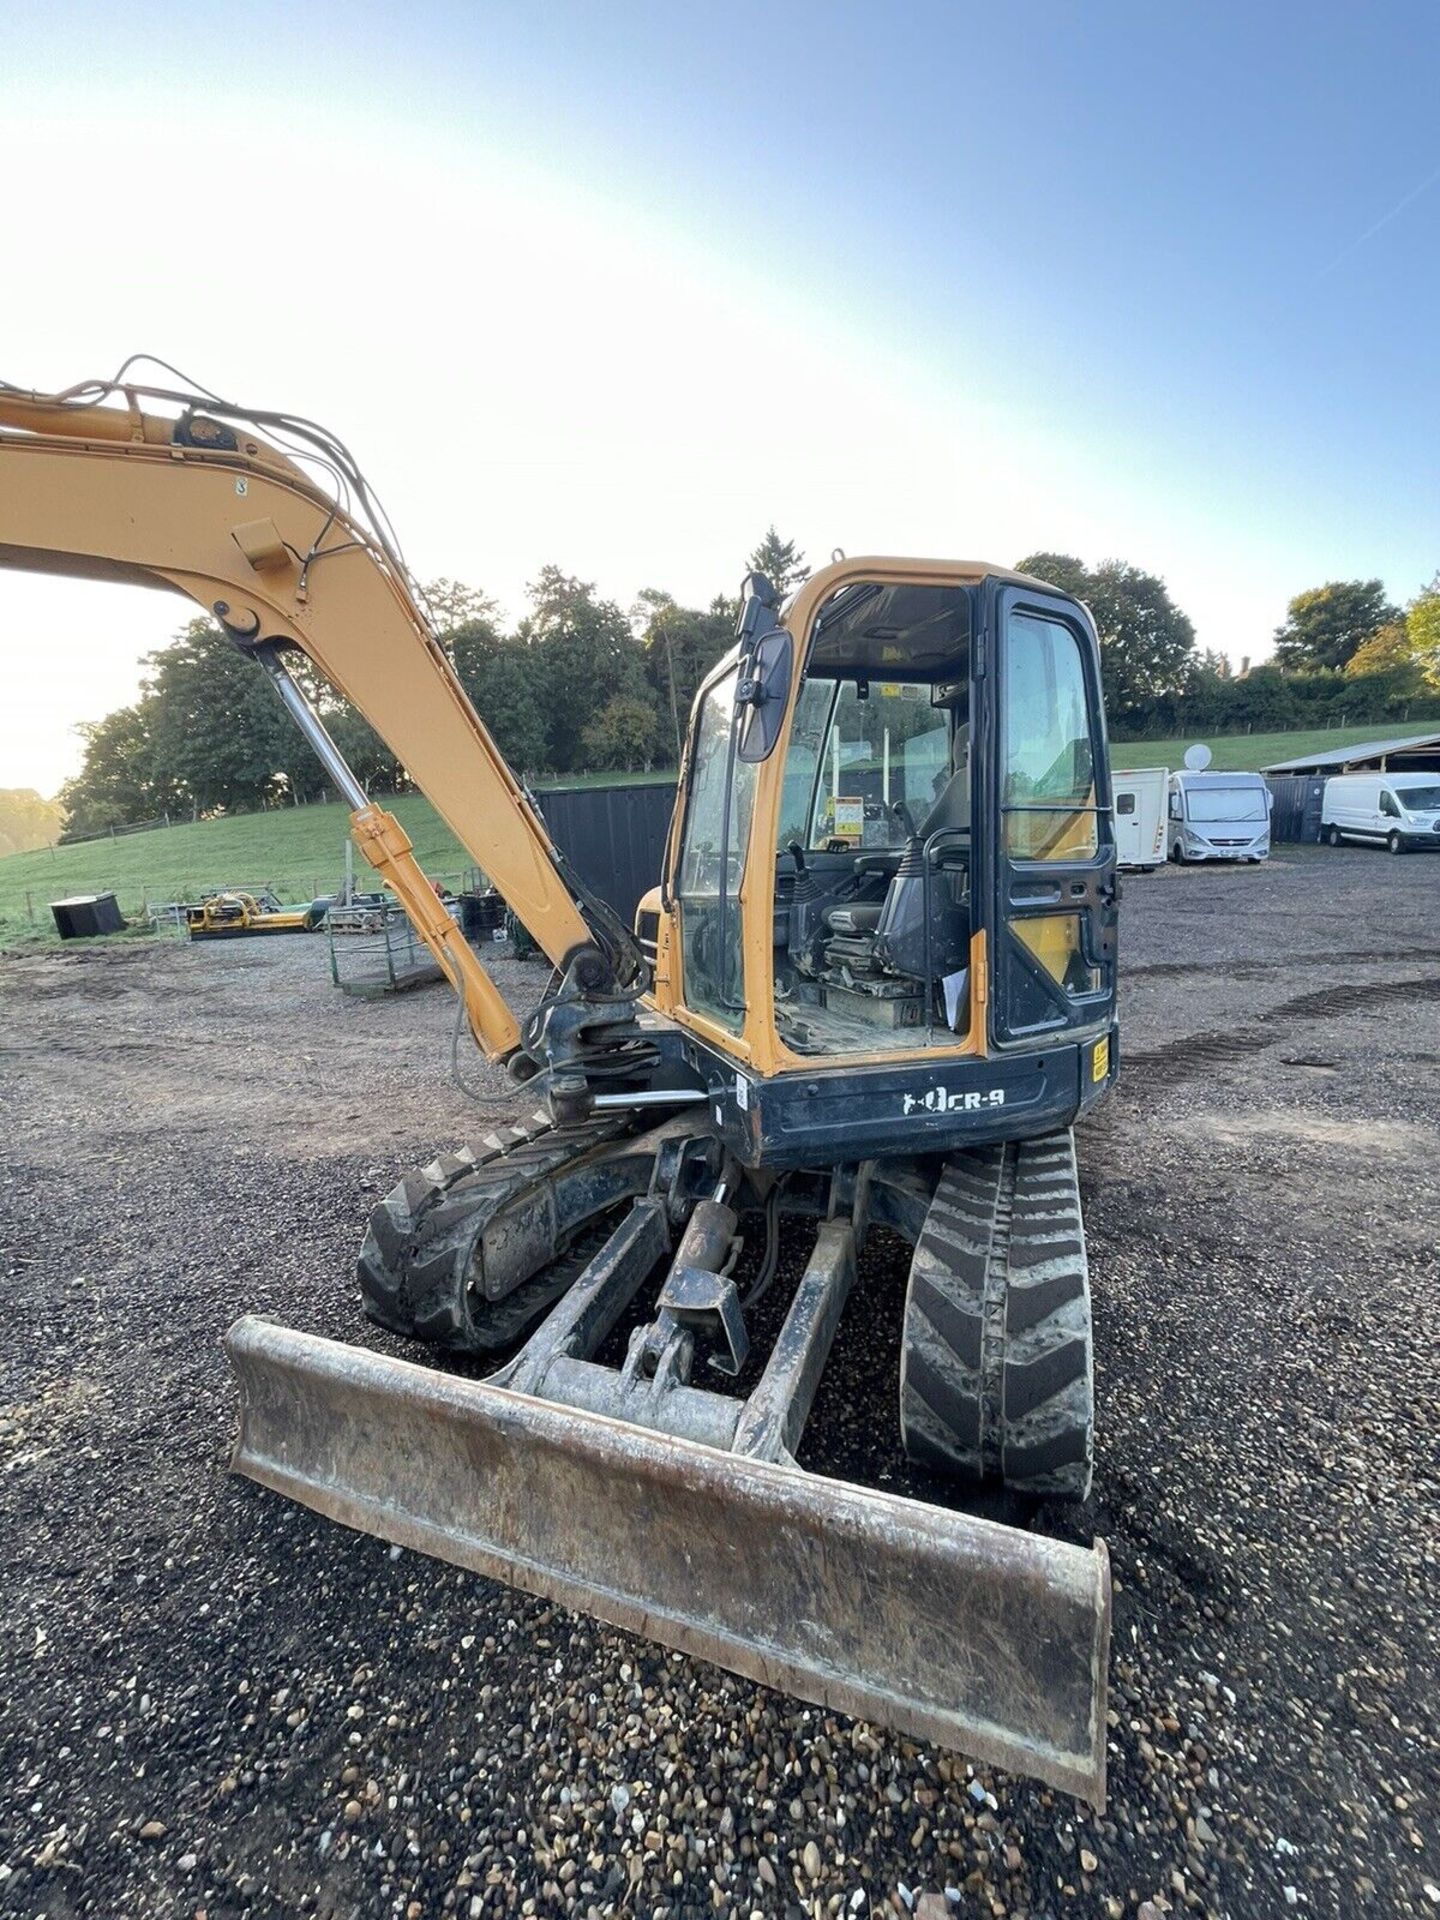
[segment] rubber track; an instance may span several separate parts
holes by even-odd
[[[623,1130],[610,1118],[558,1132],[543,1109],[518,1122],[502,1126],[406,1175],[372,1212],[356,1268],[366,1315],[396,1333],[468,1351],[494,1351],[512,1344],[573,1280],[572,1262],[564,1258],[499,1301],[485,1302],[477,1316],[466,1281],[475,1241],[492,1216],[526,1188]]]
[[[1068,1133],[954,1154],[942,1172],[913,1256],[905,1311],[899,1413],[907,1450],[916,1461],[964,1479],[1048,1497],[1084,1498],[1091,1480],[1094,1400],[1088,1277],[1072,1135]]]

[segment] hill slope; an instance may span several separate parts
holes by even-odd
[[[209,887],[269,885],[286,901],[305,900],[336,889],[343,879],[349,811],[337,802],[157,829],[129,836],[37,850],[0,859],[0,946],[56,937],[48,903],[70,895],[114,891],[126,916],[138,915],[143,904],[188,899]],[[470,863],[459,845],[422,796],[402,796],[390,804],[412,838],[422,865],[434,876],[458,885]]]
[[[114,891],[127,915],[137,915],[143,904],[192,898],[205,887],[268,884],[286,901],[306,900],[337,888],[343,877],[348,815],[337,802],[165,828],[127,837],[19,853],[0,859],[0,947],[56,938],[48,902],[75,894]],[[1422,722],[1407,726],[1396,723],[1313,732],[1289,732],[1218,737],[1210,741],[1217,769],[1248,769],[1351,740],[1379,739],[1426,731]],[[465,853],[424,798],[410,794],[389,803],[414,841],[421,864],[432,876],[459,886],[470,863]],[[1181,766],[1188,739],[1112,742],[1112,759],[1117,766]],[[673,772],[653,777],[671,783]]]
[[[336,891],[344,878],[349,810],[336,802],[180,825],[0,857],[0,948],[57,939],[48,903],[73,895],[113,891],[127,917],[137,916],[144,905],[195,898],[204,888],[270,885],[288,903]],[[417,856],[428,874],[458,889],[472,864],[468,855],[422,796],[383,797],[414,842]],[[651,776],[624,776],[674,785],[673,771]],[[356,856],[357,878],[371,872]]]
[[[1227,771],[1258,770],[1266,765],[1353,742],[1407,737],[1437,730],[1436,723],[1422,720],[1407,723],[1398,721],[1320,730],[1302,730],[1222,736],[1192,735],[1180,738],[1145,741],[1111,740],[1111,759],[1114,766],[1132,768],[1161,765],[1173,770],[1183,766],[1185,750],[1199,740],[1212,747],[1214,768]]]

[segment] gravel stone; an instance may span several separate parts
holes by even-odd
[[[1084,1507],[997,1516],[1110,1547],[1117,1582],[1109,1725],[1110,1805],[1101,1819],[1045,1788],[775,1694],[481,1579],[328,1525],[224,1471],[235,1414],[220,1336],[247,1309],[436,1366],[359,1316],[351,1273],[365,1212],[399,1175],[511,1109],[503,1077],[470,1062],[479,1108],[445,1079],[453,1007],[439,989],[365,1004],[331,989],[323,941],[103,944],[0,961],[0,1531],[6,1543],[6,1631],[0,1647],[0,1913],[70,1920],[632,1916],[634,1920],[893,1912],[939,1899],[982,1920],[1274,1915],[1295,1901],[1313,1916],[1388,1916],[1438,1905],[1434,1608],[1440,1323],[1440,861],[1285,847],[1262,869],[1170,870],[1124,882],[1121,1086],[1078,1137],[1092,1259],[1100,1411],[1095,1492]],[[804,1463],[916,1497],[964,1503],[903,1460],[892,1416],[906,1251],[874,1235],[801,1447]],[[522,1011],[545,977],[495,949],[497,980]],[[776,1304],[804,1258],[799,1231],[787,1238]]]

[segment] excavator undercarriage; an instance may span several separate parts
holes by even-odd
[[[343,444],[305,419],[133,381],[118,377],[51,395],[0,385],[0,565],[163,587],[190,596],[264,673],[351,809],[351,832],[453,984],[478,1049],[521,1089],[523,1119],[498,1125],[409,1175],[374,1211],[357,1264],[363,1310],[390,1334],[429,1343],[478,1379],[246,1317],[226,1337],[242,1400],[234,1469],[352,1526],[508,1581],[779,1687],[1104,1800],[1109,1584],[1105,1549],[1055,1541],[1033,1526],[1048,1499],[1082,1499],[1090,1486],[1094,1402],[1088,1280],[1071,1130],[1116,1074],[1114,852],[1096,633],[1084,608],[1039,580],[973,562],[837,559],[784,604],[759,575],[746,581],[734,649],[706,676],[695,701],[664,870],[633,934],[576,876],[477,715],[364,476]],[[838,1329],[865,1340],[852,1290],[872,1227],[899,1233],[912,1247],[897,1374],[871,1383],[919,1468],[1028,1501],[1026,1525],[1011,1525],[803,1470],[797,1455]],[[401,824],[368,796],[336,747],[294,654],[373,725],[555,968],[536,1009],[519,1018],[430,888]]]
[[[923,1162],[843,1167],[762,1201],[682,1117],[635,1137],[600,1123],[567,1136],[535,1117],[411,1175],[375,1212],[359,1266],[368,1311],[385,1326],[477,1354],[513,1347],[522,1316],[530,1335],[484,1381],[463,1380],[249,1318],[227,1340],[243,1403],[236,1469],[334,1519],[514,1583],[819,1703],[880,1721],[1099,1801],[1103,1796],[1109,1595],[1106,1553],[801,1470],[795,1458],[871,1224],[889,1225],[916,1237],[905,1319],[900,1419],[915,1458],[970,1482],[1060,1497],[1084,1494],[1090,1475],[1089,1299],[1068,1135]],[[777,1216],[788,1199],[810,1250],[757,1376],[750,1329],[774,1274]],[[745,1221],[765,1222],[766,1253],[745,1290],[734,1275],[737,1238]],[[623,1351],[602,1358],[629,1320]]]

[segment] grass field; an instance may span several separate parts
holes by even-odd
[[[1173,739],[1111,742],[1112,765],[1129,768],[1161,765],[1173,770],[1183,766],[1185,750],[1199,738],[1212,747],[1214,768],[1222,771],[1258,770],[1267,765],[1357,741],[1401,738],[1439,731],[1436,723],[1421,720],[1409,723],[1391,722],[1324,730],[1294,731],[1211,737],[1196,735]]]
[[[335,891],[343,880],[348,811],[337,802],[182,825],[0,858],[0,950],[56,940],[49,902],[73,895],[113,891],[127,917],[138,916],[144,904],[193,899],[203,887],[269,885],[288,903]],[[431,876],[458,886],[472,862],[423,796],[409,795],[387,801],[413,840],[420,863]],[[674,771],[630,778],[673,784]],[[565,785],[599,784],[597,776]],[[360,875],[370,871],[357,860]]]
[[[343,876],[348,817],[339,802],[185,825],[0,858],[0,950],[55,939],[49,902],[74,894],[114,891],[126,916],[137,916],[144,904],[192,898],[203,887],[269,884],[288,902],[335,890]],[[1398,737],[1427,731],[1424,721],[1407,726],[1397,723],[1308,732],[1301,731],[1221,737],[1210,741],[1218,770],[1248,770],[1348,741]],[[394,800],[393,809],[413,839],[422,865],[434,876],[458,884],[469,865],[467,856],[424,799],[413,795]],[[1180,767],[1189,739],[1112,742],[1115,765]],[[673,771],[647,776],[658,784],[674,782]],[[599,784],[610,776],[593,776],[564,785]]]

